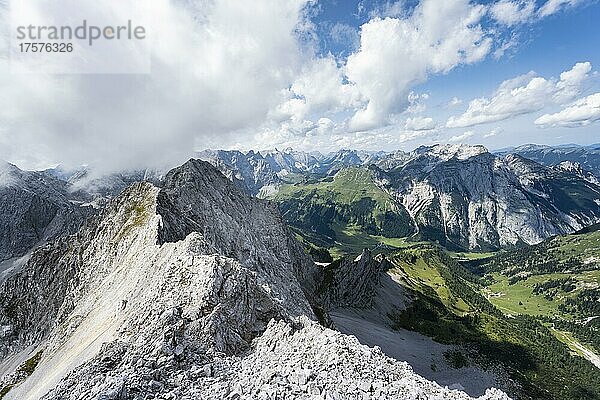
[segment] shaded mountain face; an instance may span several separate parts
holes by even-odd
[[[102,398],[126,399],[161,398],[202,398],[213,399],[269,396],[305,398],[310,395],[325,397],[354,395],[357,390],[378,398],[469,399],[465,393],[445,389],[414,374],[407,364],[387,358],[380,350],[363,347],[355,339],[319,326],[317,319],[326,320],[325,310],[317,308],[324,276],[293,239],[274,205],[247,196],[208,163],[193,160],[169,172],[159,187],[146,183],[134,184],[107,205],[98,215],[91,218],[75,236],[50,243],[34,253],[25,267],[0,286],[0,364],[3,370],[14,370],[2,378],[5,399],[51,399]],[[490,388],[480,399],[508,399],[502,392]]]
[[[508,151],[512,153],[517,154],[547,166],[554,166],[566,161],[580,164],[584,169],[593,173],[596,177],[600,177],[600,144],[584,146],[575,145],[557,146],[531,145],[525,145],[517,147]]]
[[[3,162],[0,166],[0,262],[6,260],[25,255],[35,246],[64,234],[72,233],[76,231],[89,211],[79,206],[68,190],[66,183],[42,173],[23,171],[13,165]]]

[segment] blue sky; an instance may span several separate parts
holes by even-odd
[[[443,143],[482,144],[492,149],[529,143],[555,144],[600,142],[600,45],[600,0],[256,0],[248,3],[236,0],[154,0],[151,7],[136,7],[138,0],[79,0],[75,11],[69,8],[73,1],[55,0],[49,11],[46,0],[28,0],[26,10],[18,17],[39,21],[40,25],[71,21],[83,13],[91,21],[105,14],[116,24],[143,21],[148,33],[151,71],[137,74],[49,73],[20,73],[21,62],[10,58],[12,29],[7,1],[0,2],[0,158],[29,169],[61,164],[67,166],[96,165],[108,171],[128,168],[173,166],[187,160],[194,151],[209,148],[265,150],[290,147],[300,150],[328,152],[344,148],[364,150],[410,150],[424,144]],[[74,52],[51,58],[57,71],[85,59],[76,44]],[[137,63],[136,52],[128,52],[123,62]],[[103,41],[97,50],[110,51],[111,44]]]
[[[572,4],[563,4],[561,9],[550,16],[507,29],[499,34],[506,39],[514,36],[514,43],[501,57],[487,56],[481,62],[465,65],[458,65],[449,72],[430,76],[427,81],[414,87],[415,91],[428,94],[427,107],[430,116],[445,119],[458,110],[465,108],[471,99],[491,95],[501,82],[532,71],[543,77],[555,78],[578,62],[589,62],[595,72],[600,64],[600,3],[596,1],[579,1]],[[395,2],[391,1],[337,0],[322,0],[312,8],[314,22],[319,39],[318,51],[322,54],[333,53],[341,64],[354,52],[359,44],[361,26],[374,17],[402,17],[411,13],[419,1]],[[550,144],[571,143],[587,144],[600,142],[600,124],[594,123],[587,126],[538,128],[533,123],[534,117],[544,114],[540,111],[526,116],[516,116],[507,120],[474,126],[467,131],[476,132],[468,141],[485,143],[492,147],[500,147],[533,142]],[[581,94],[590,94],[599,89],[597,76],[590,78]],[[333,27],[342,25],[347,29],[346,41],[333,39]],[[434,137],[431,141],[439,141],[460,135],[460,129],[446,129],[447,133]],[[454,96],[462,101],[461,106],[449,111],[447,105]],[[406,14],[386,14],[385,10],[395,5]],[[480,137],[495,129],[503,133],[489,138]],[[488,16],[482,20],[482,24],[491,25],[495,22]],[[534,5],[538,9],[544,5],[545,0],[537,0]],[[496,1],[481,1],[480,4],[493,5]],[[557,112],[559,107],[549,107]]]

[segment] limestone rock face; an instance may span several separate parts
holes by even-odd
[[[339,308],[370,308],[377,291],[386,272],[392,266],[383,256],[379,255],[376,260],[369,251],[365,249],[355,260],[343,259],[337,262],[324,267],[324,274],[319,291],[322,295],[321,303],[328,310]]]
[[[72,233],[77,230],[89,211],[73,203],[65,183],[40,173],[23,171],[13,165],[0,161],[0,262],[6,260],[23,256],[36,246],[66,233]]]
[[[175,399],[270,398],[279,397],[300,399],[337,396],[343,398],[360,390],[366,398],[468,399],[466,394],[445,389],[414,374],[408,365],[385,357],[379,350],[361,346],[357,340],[319,326],[314,310],[319,300],[323,276],[287,230],[274,205],[246,196],[208,163],[192,160],[167,174],[160,187],[145,182],[131,186],[86,223],[77,234],[48,244],[34,253],[23,269],[0,285],[0,370],[5,372],[0,387],[13,386],[4,399]],[[25,376],[17,366],[30,364],[34,354],[40,360]],[[491,390],[483,399],[506,399],[503,393]],[[334,298],[349,301],[342,289]],[[363,267],[373,264],[366,254]]]
[[[576,174],[546,167],[517,155],[510,154],[502,158],[489,153],[480,146],[469,147],[436,146],[421,150],[419,155],[397,169],[380,173],[380,180],[387,183],[388,189],[407,210],[419,229],[418,235],[425,239],[438,241],[449,248],[482,250],[503,248],[536,243],[554,235],[569,233],[600,221],[600,187]]]

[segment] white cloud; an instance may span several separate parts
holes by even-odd
[[[556,13],[563,8],[567,6],[574,6],[582,2],[581,0],[548,0],[544,5],[540,7],[537,14],[541,17],[546,17]]]
[[[366,104],[354,114],[350,123],[350,128],[355,131],[365,130],[384,125],[389,122],[390,115],[403,111],[406,106],[406,98],[411,88],[417,84],[425,81],[430,74],[445,73],[459,65],[472,63],[482,60],[490,51],[492,42],[479,23],[485,12],[485,6],[471,4],[468,0],[447,0],[443,2],[435,0],[423,0],[408,18],[376,18],[361,26],[361,39],[359,51],[349,56],[346,67],[346,75],[366,99]]]
[[[560,79],[556,85],[556,91],[553,98],[558,104],[570,101],[576,97],[581,93],[581,87],[588,77],[592,69],[591,62],[584,62],[582,63],[578,63],[570,70],[560,73]]]
[[[475,134],[475,132],[471,131],[467,131],[460,135],[454,136],[453,136],[448,140],[451,142],[462,142],[474,136]]]
[[[503,132],[503,129],[502,129],[498,127],[498,128],[493,129],[489,132],[483,135],[485,136],[482,137],[487,138],[493,137]]]
[[[85,163],[102,165],[107,168],[124,168],[150,164],[177,163],[186,159],[194,146],[203,147],[208,143],[230,138],[237,129],[259,127],[282,98],[281,88],[289,87],[308,56],[298,39],[298,31],[303,29],[305,0],[264,0],[253,2],[251,7],[237,0],[197,2],[178,2],[166,0],[154,0],[151,7],[144,8],[155,22],[148,30],[152,41],[152,72],[148,75],[10,75],[7,59],[0,60],[0,84],[4,90],[0,102],[0,119],[3,128],[0,132],[0,159],[23,160],[36,153],[37,160],[48,163],[59,162],[75,166]],[[114,7],[114,14],[126,20],[133,16],[119,14],[118,2],[103,2],[104,7]],[[0,10],[5,19],[8,10]]]
[[[491,5],[490,12],[493,18],[504,25],[510,26],[526,22],[530,20],[534,16],[536,4],[534,0],[501,0]]]
[[[489,6],[489,13],[491,17],[499,23],[509,27],[516,25],[535,22],[561,11],[566,8],[585,3],[586,0],[548,0],[536,9],[536,0],[499,0]]]
[[[461,99],[457,97],[454,97],[448,102],[447,107],[450,108],[455,107],[463,103],[462,99]]]
[[[571,100],[581,92],[581,88],[591,70],[591,63],[578,63],[570,70],[562,73],[558,81],[537,76],[534,72],[504,81],[490,98],[482,97],[471,101],[465,113],[459,116],[451,116],[445,125],[450,128],[460,128],[504,120],[509,118],[542,110],[547,105],[553,103],[561,104]]]
[[[425,103],[429,98],[429,93],[425,93],[419,94],[412,91],[407,95],[408,105],[405,112],[412,114],[419,114],[425,112],[427,107]]]
[[[347,121],[338,122],[328,119],[320,119],[317,124],[305,120],[303,124],[287,121],[280,125],[265,128],[255,135],[254,140],[236,144],[230,147],[246,149],[285,148],[289,147],[300,150],[311,151],[317,149],[322,152],[333,151],[345,148],[372,150],[408,148],[414,148],[416,144],[408,144],[414,141],[435,143],[434,138],[438,137],[440,132],[436,127],[426,130],[410,129],[418,126],[406,126],[406,121],[368,131],[352,132],[348,130]],[[428,118],[422,123],[429,124]]]
[[[71,167],[86,163],[115,169],[178,163],[188,157],[191,149],[210,147],[261,147],[275,143],[353,147],[352,140],[358,145],[384,148],[388,142],[396,145],[440,134],[433,118],[424,117],[428,95],[412,92],[432,75],[447,73],[458,66],[479,62],[498,47],[505,35],[498,35],[499,26],[489,27],[489,9],[505,25],[516,24],[529,15],[529,0],[502,0],[490,7],[467,0],[423,0],[415,7],[405,7],[406,1],[391,1],[357,33],[345,24],[332,25],[329,35],[334,40],[356,42],[356,48],[346,61],[320,53],[313,47],[316,33],[307,15],[306,4],[315,4],[314,0],[258,0],[249,5],[238,0],[154,0],[145,10],[155,23],[148,27],[152,38],[152,72],[147,75],[10,75],[6,59],[0,59],[0,157],[31,168],[59,162]],[[490,99],[473,100],[464,116],[450,118],[458,127],[497,120],[539,109],[550,99],[560,104],[581,94],[579,88],[587,73],[582,66],[564,75],[556,82],[531,75],[513,83],[507,82]],[[115,1],[102,3],[118,16],[131,19]],[[565,2],[548,2],[542,7],[547,14],[565,7]],[[5,1],[0,0],[0,18],[6,18]],[[458,106],[462,101],[455,97],[449,106]],[[8,45],[0,36],[0,51]],[[80,0],[81,4],[98,0]]]
[[[405,124],[405,128],[410,131],[422,131],[431,130],[435,128],[435,123],[433,119],[429,117],[416,116],[416,117],[407,119]]]
[[[336,61],[332,55],[323,58],[315,59],[305,65],[285,94],[286,101],[277,106],[273,114],[274,118],[292,118],[300,121],[313,113],[331,113],[358,105],[361,98],[355,86],[343,82],[344,78],[342,72],[338,67]]]
[[[578,100],[571,105],[556,113],[552,114],[545,114],[535,120],[535,124],[546,127],[553,126],[578,127],[588,125],[596,121],[600,120],[600,93],[596,93]]]

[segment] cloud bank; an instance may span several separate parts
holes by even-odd
[[[28,168],[44,167],[61,162],[66,168],[89,164],[107,171],[141,167],[163,167],[180,163],[195,150],[210,147],[265,148],[290,145],[305,149],[333,149],[341,147],[390,148],[412,141],[430,141],[440,137],[442,127],[429,114],[429,94],[419,92],[418,86],[434,76],[446,74],[461,66],[480,63],[493,53],[496,57],[515,44],[511,27],[531,23],[580,2],[549,0],[537,6],[532,0],[499,0],[486,5],[467,0],[422,0],[412,8],[395,1],[372,15],[358,30],[343,24],[331,24],[328,34],[332,40],[351,42],[347,57],[320,52],[313,17],[319,4],[316,0],[259,0],[249,3],[236,0],[155,0],[143,10],[152,44],[152,73],[135,75],[74,75],[10,74],[8,59],[0,59],[0,84],[4,90],[0,102],[0,157]],[[449,117],[445,127],[462,128],[542,110],[547,104],[566,106],[581,94],[581,86],[591,70],[589,63],[580,63],[556,79],[546,79],[532,73],[504,82],[492,95],[471,101],[463,114]],[[109,12],[125,20],[132,17],[120,2],[102,2]],[[8,27],[6,2],[0,1],[0,26]],[[461,99],[444,100],[444,109],[460,107]],[[80,7],[98,8],[97,0],[79,0]],[[0,38],[0,49],[7,50],[6,32]]]
[[[450,117],[445,125],[449,128],[464,128],[487,123],[500,121],[541,110],[549,104],[563,104],[573,99],[581,93],[582,86],[588,78],[592,68],[589,62],[575,64],[572,69],[561,73],[560,79],[546,79],[532,72],[503,82],[491,97],[484,97],[475,99],[470,102],[467,109],[462,115]]]
[[[573,127],[587,126],[593,122],[600,120],[600,93],[596,93],[578,100],[573,103],[559,112],[551,114],[545,114],[535,120],[535,124],[545,127],[556,127],[558,126]]]

